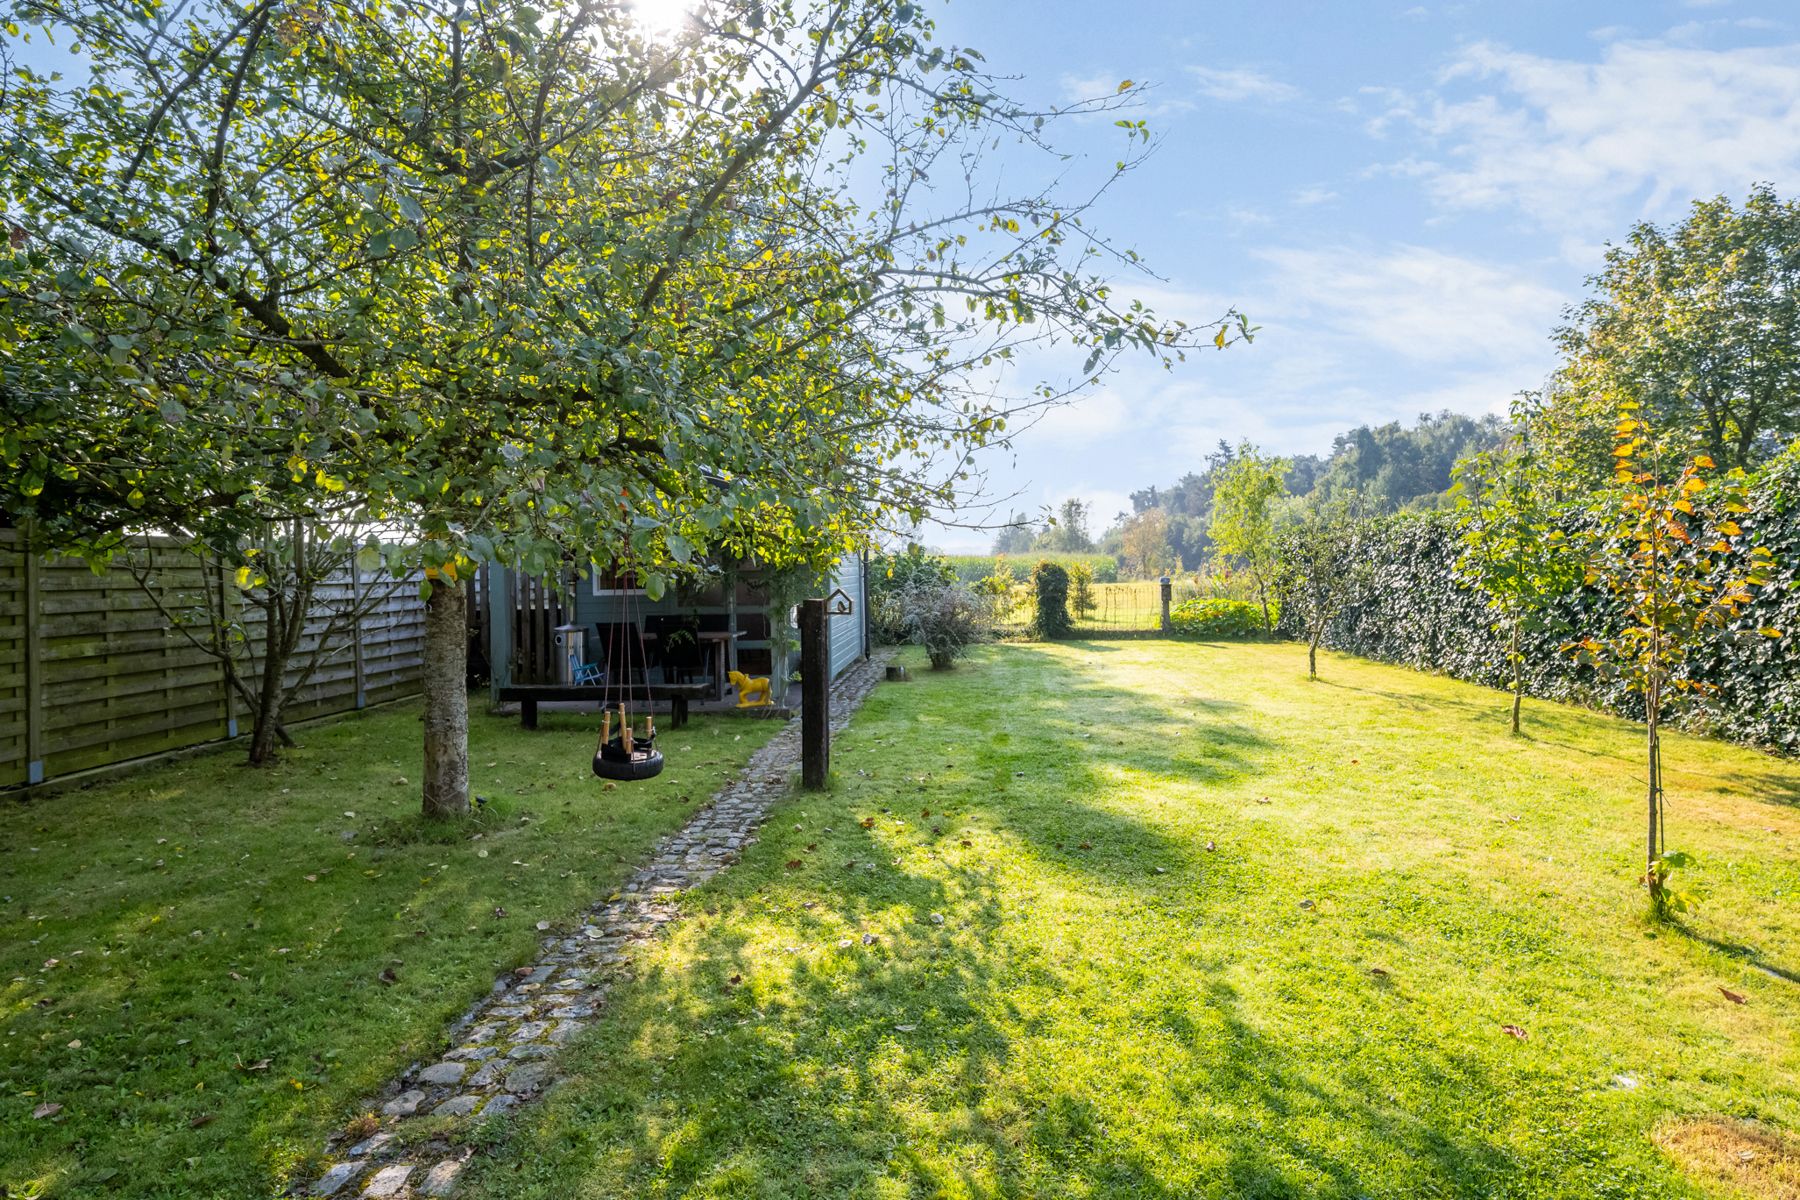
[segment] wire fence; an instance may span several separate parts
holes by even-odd
[[[1112,583],[1095,583],[1089,586],[1089,595],[1083,598],[1072,589],[1068,607],[1076,636],[1113,636],[1158,633],[1161,628],[1161,584],[1157,579]],[[1035,595],[1029,584],[1019,584],[996,600],[995,632],[1002,638],[1023,638],[1031,636],[1035,620]],[[1171,608],[1203,593],[1191,582],[1172,583]]]

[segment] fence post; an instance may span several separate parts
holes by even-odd
[[[802,684],[802,784],[809,789],[821,789],[826,786],[829,770],[829,673],[826,632],[827,622],[824,599],[805,599],[799,607]]]
[[[20,546],[23,559],[24,699],[26,730],[26,784],[41,784],[45,778],[44,727],[40,577],[40,564],[36,549],[35,524],[26,521]]]
[[[366,707],[366,683],[362,620],[360,605],[362,597],[358,559],[360,555],[353,551],[350,558],[351,620],[349,632],[353,651],[353,671],[354,707],[359,710]]]
[[[1165,575],[1160,578],[1160,600],[1161,604],[1160,627],[1162,633],[1166,634],[1172,631],[1171,614],[1172,586],[1171,578]]]

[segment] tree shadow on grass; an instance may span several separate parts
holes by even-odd
[[[1253,775],[1274,747],[1253,730],[1230,725],[1231,704],[1204,701],[1197,717],[1169,713],[1154,699],[1052,665],[1025,675],[1057,686],[1023,710],[1032,726],[971,701],[1008,679],[1006,671],[945,677],[944,694],[849,732],[839,748],[843,785],[828,796],[795,796],[774,811],[766,844],[746,864],[684,899],[688,917],[668,951],[650,951],[639,979],[618,986],[600,1023],[568,1052],[577,1075],[541,1108],[496,1131],[496,1152],[476,1169],[477,1196],[671,1196],[1258,1197],[1392,1193],[1398,1172],[1440,1194],[1472,1194],[1515,1167],[1465,1110],[1386,1100],[1381,1058],[1359,1064],[1354,1014],[1346,1014],[1343,1046],[1325,1051],[1271,1017],[1261,1026],[1211,960],[1153,961],[1107,946],[1104,970],[1076,947],[1088,931],[1024,918],[1016,888],[1020,860],[1030,859],[1049,903],[1062,893],[1105,905],[1113,893],[1180,888],[1189,907],[1231,884],[1223,867],[1190,879],[1178,869],[1196,846],[1091,796],[1149,757],[1193,770],[1192,753],[1164,744],[1209,728],[1226,746],[1206,759],[1222,781]],[[1503,1091],[1478,1065],[1433,1046],[1431,1061],[1477,1099]],[[1090,747],[1079,736],[1095,715],[1134,722],[1132,735]],[[1002,844],[957,845],[973,826],[1000,833]],[[941,732],[960,716],[966,742],[946,751]],[[888,772],[897,757],[911,774],[865,779],[861,763]],[[1194,988],[1140,987],[1178,970]],[[1165,878],[1144,869],[1160,857],[1176,869]],[[947,796],[938,769],[960,776]]]
[[[1737,770],[1720,772],[1735,788],[1760,801],[1788,808],[1800,808],[1800,773],[1792,769],[1785,771],[1771,768],[1760,770]]]
[[[998,876],[990,869],[945,866],[940,874],[854,869],[830,877],[807,910],[789,878],[762,876],[728,896],[695,893],[689,905],[716,904],[717,915],[684,931],[676,956],[658,959],[640,979],[619,989],[600,1030],[572,1048],[579,1075],[535,1119],[518,1121],[478,1176],[477,1194],[518,1197],[688,1195],[1052,1197],[1357,1196],[1389,1190],[1383,1171],[1404,1162],[1414,1178],[1466,1195],[1513,1168],[1503,1151],[1480,1136],[1382,1103],[1376,1081],[1303,1065],[1281,1038],[1259,1028],[1232,988],[1213,979],[1219,964],[1189,964],[1202,986],[1194,1003],[1172,1012],[1070,973],[1066,964],[1009,935]],[[1094,1004],[1132,1005],[1132,1014],[1097,1013],[1089,1039],[1137,1021],[1168,1030],[1173,1057],[1113,1062],[1105,1045],[1063,1045],[1071,1014]],[[954,912],[950,925],[896,919],[896,913]],[[1472,1062],[1445,1064],[1461,1087],[1480,1081]],[[1137,1101],[1161,1119],[1140,1123]],[[866,947],[857,930],[879,931]],[[1066,1001],[1054,1022],[1044,1010]]]
[[[1749,945],[1707,935],[1680,920],[1672,919],[1666,922],[1667,927],[1692,941],[1709,947],[1730,958],[1744,963],[1766,974],[1793,984],[1800,984],[1800,972],[1768,961],[1761,950]]]
[[[1178,837],[1152,815],[1116,798],[1121,791],[1155,789],[1164,780],[1225,790],[1262,772],[1279,746],[1249,723],[1231,718],[1245,706],[1211,697],[1166,698],[1138,690],[1110,686],[1044,652],[1026,650],[1014,660],[1026,664],[987,676],[977,668],[952,681],[933,701],[940,722],[957,721],[954,743],[939,745],[928,730],[910,745],[919,774],[865,779],[857,766],[860,744],[851,738],[839,752],[848,801],[877,801],[899,819],[942,805],[946,786],[957,797],[968,780],[985,782],[987,815],[1042,862],[1116,882],[1150,887],[1158,870],[1176,872],[1200,859],[1204,838]],[[972,701],[1023,679],[1034,687],[1027,720]],[[1208,797],[1202,792],[1193,803],[1204,806]],[[1164,810],[1163,820],[1180,817]]]

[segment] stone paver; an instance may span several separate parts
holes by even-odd
[[[780,729],[686,826],[663,839],[652,856],[613,896],[589,909],[577,930],[545,936],[536,962],[497,978],[489,994],[451,1027],[448,1049],[429,1063],[416,1064],[373,1101],[384,1115],[384,1128],[347,1149],[333,1149],[334,1163],[322,1177],[295,1194],[401,1200],[413,1195],[450,1195],[471,1153],[455,1144],[458,1120],[424,1140],[396,1136],[401,1126],[424,1117],[482,1119],[511,1111],[551,1087],[559,1077],[554,1054],[602,1015],[609,980],[629,962],[631,951],[681,915],[672,899],[728,868],[753,843],[770,807],[784,795],[799,766],[800,723],[796,718]],[[831,728],[840,730],[883,675],[886,658],[879,655],[850,669],[833,687]]]

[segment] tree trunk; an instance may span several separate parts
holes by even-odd
[[[1319,626],[1314,629],[1309,646],[1309,680],[1317,680],[1316,659],[1317,650],[1322,636],[1323,627]]]
[[[1661,881],[1657,874],[1657,861],[1660,855],[1661,831],[1661,769],[1659,727],[1660,694],[1656,681],[1652,681],[1647,698],[1647,836],[1646,847],[1647,859],[1646,882],[1652,902],[1660,906],[1663,898]]]
[[[1523,692],[1522,663],[1519,627],[1515,622],[1511,632],[1511,652],[1513,671],[1513,696],[1511,720],[1511,732],[1517,736],[1521,731],[1521,711]]]
[[[284,731],[280,723],[282,696],[279,673],[266,669],[253,718],[253,730],[247,760],[250,766],[265,766],[274,760],[278,740]]]
[[[431,818],[451,818],[466,814],[471,806],[467,749],[468,720],[466,665],[467,653],[466,592],[448,580],[438,580],[432,588],[426,606],[422,675],[424,699],[422,813]]]
[[[1261,604],[1265,630],[1265,634],[1272,633],[1272,622],[1268,602],[1266,586],[1259,576],[1257,581],[1259,600]]]

